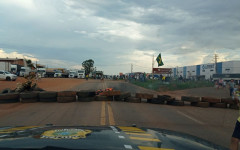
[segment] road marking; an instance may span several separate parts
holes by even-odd
[[[105,107],[105,101],[103,101],[102,104],[101,112],[101,116],[100,125],[106,125],[106,120]]]
[[[139,149],[142,150],[175,150],[173,149],[162,148],[148,147],[142,146],[138,146]]]
[[[129,138],[133,140],[137,140],[146,141],[161,142],[159,139],[145,138],[138,137],[134,137],[130,136]]]
[[[129,132],[125,132],[125,134],[134,135],[147,136],[153,136],[151,134],[143,133],[135,133]]]
[[[123,136],[117,136],[121,139],[125,139],[125,137]]]
[[[123,146],[127,149],[132,149],[132,146],[130,145],[125,145]]]
[[[178,113],[194,121],[199,124],[204,125],[204,123],[186,114],[180,111],[177,111]]]
[[[110,103],[108,103],[108,109],[109,123],[111,125],[115,125],[115,121],[113,115],[112,109]]]

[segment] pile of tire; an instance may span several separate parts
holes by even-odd
[[[38,96],[39,92],[23,92],[25,93],[20,93],[20,102],[25,103],[31,103],[39,101],[38,100]]]
[[[150,103],[155,104],[165,104],[166,101],[159,98],[153,98],[150,102]]]
[[[208,102],[210,107],[222,108],[226,108],[227,105],[223,103],[221,103],[221,99],[217,98],[209,97],[202,97],[202,102]]]
[[[184,102],[183,101],[172,99],[174,100],[168,101],[167,100],[167,105],[180,106],[184,106]]]
[[[10,103],[19,102],[19,94],[17,93],[6,93],[4,94],[0,94],[0,103]]]
[[[239,109],[238,104],[237,106],[238,100],[237,99],[227,98],[222,98],[221,101],[223,103],[227,106],[225,107],[228,107],[232,109]]]
[[[77,101],[80,102],[88,102],[95,101],[96,97],[94,96],[96,96],[96,92],[94,91],[79,91],[76,93],[77,97]]]
[[[113,96],[109,96],[97,95],[95,99],[97,101],[113,101]]]
[[[114,100],[119,101],[126,101],[130,96],[131,98],[131,93],[129,92],[123,92],[119,95],[114,97]]]
[[[126,97],[126,102],[137,103],[141,103],[141,98],[132,97],[128,97],[127,99]]]
[[[39,96],[39,101],[42,102],[56,102],[57,100],[57,92],[45,91],[44,92],[40,92],[38,98]]]
[[[74,91],[60,91],[62,92],[58,92],[57,95],[57,102],[62,103],[76,102],[76,92]]]

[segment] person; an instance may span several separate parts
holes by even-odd
[[[165,82],[166,77],[164,75],[162,78],[163,83],[164,82]]]
[[[240,114],[236,122],[235,128],[232,135],[230,147],[230,150],[238,150],[240,139]],[[235,96],[238,100],[237,103],[239,108],[240,104],[239,106],[240,96],[240,91],[239,89],[235,92]]]
[[[233,95],[233,94],[235,86],[234,80],[232,79],[229,84],[230,96],[231,98]]]
[[[88,80],[88,73],[86,76],[86,80]]]
[[[226,86],[226,81],[223,81],[223,87],[225,90]]]
[[[223,85],[223,81],[220,77],[218,84],[219,82],[218,87],[219,88],[221,88]]]

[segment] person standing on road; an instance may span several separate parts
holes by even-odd
[[[240,113],[239,111],[239,116],[236,123],[235,128],[232,135],[230,147],[230,150],[238,150],[240,139]],[[239,108],[240,104],[240,89],[239,89],[237,90],[235,95],[238,100],[237,103]]]
[[[88,73],[86,76],[86,80],[88,80]]]
[[[229,84],[230,95],[232,98],[234,90],[235,86],[234,80],[232,79]]]

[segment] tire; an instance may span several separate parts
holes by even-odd
[[[23,103],[30,103],[37,102],[39,100],[36,98],[20,98],[20,102]]]
[[[38,96],[38,92],[29,92],[27,93],[20,93],[20,98],[25,99],[31,99],[36,98],[37,100]]]
[[[7,93],[5,94],[0,94],[0,103],[12,103],[19,102],[19,94],[13,93]]]
[[[82,98],[93,97],[97,94],[96,93],[95,91],[80,91],[76,93],[77,96]]]
[[[172,100],[171,96],[167,95],[158,95],[158,98],[159,100],[170,101]]]
[[[225,103],[214,103],[209,105],[211,106],[212,105],[212,107],[221,108],[227,108],[227,104]]]
[[[115,96],[115,100],[117,101],[121,101],[125,100],[130,97],[131,97],[131,93],[129,92],[122,92],[124,93],[119,94],[121,95]]]
[[[11,89],[9,88],[5,88],[7,89],[3,89],[0,93],[0,94],[11,93]]]
[[[112,101],[113,99],[113,97],[111,97],[105,96],[100,95],[96,96],[96,101]]]
[[[153,98],[151,101],[152,104],[165,104],[165,100],[162,100],[157,98]]]
[[[220,103],[221,101],[221,99],[210,97],[202,97],[202,101],[204,102],[215,103]]]
[[[11,78],[10,77],[6,77],[7,82],[8,81],[11,81]]]
[[[173,101],[171,105],[176,106],[184,106],[184,102],[182,101],[174,100],[176,101]]]
[[[193,102],[200,102],[200,97],[194,97],[186,96],[182,96],[181,99],[182,101]]]
[[[231,99],[233,98],[222,98],[221,101],[222,103],[231,104],[236,104],[236,101],[234,100]]]
[[[74,91],[62,91],[57,93],[57,97],[75,97],[76,96],[76,92]]]
[[[153,94],[141,93],[136,93],[135,97],[136,95],[136,98],[149,99],[153,99]]]
[[[130,97],[129,99],[128,97],[128,102],[135,103],[141,103],[141,98]]]
[[[197,106],[198,102],[191,102],[191,106]]]
[[[39,94],[39,98],[42,99],[54,99],[55,97],[55,100],[57,96],[57,92],[40,92]]]
[[[209,102],[198,102],[197,105],[197,107],[201,107],[205,108],[209,107]]]
[[[42,102],[57,102],[57,98],[40,98],[39,101]]]
[[[95,101],[95,97],[89,97],[85,98],[78,98],[78,102],[88,102]]]
[[[75,102],[76,101],[76,97],[57,97],[57,102],[62,103]]]

